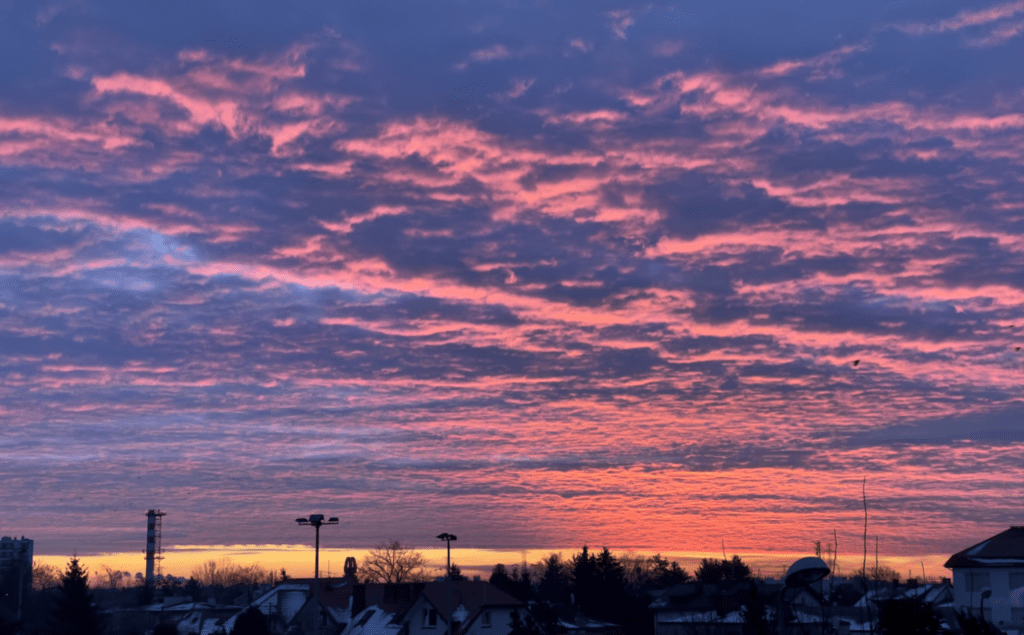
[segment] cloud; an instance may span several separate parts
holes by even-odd
[[[603,5],[561,15],[553,8],[384,4],[246,8],[231,31],[203,10],[183,18],[159,8],[85,10],[71,25],[63,11],[0,9],[0,52],[18,48],[26,63],[2,72],[0,97],[0,413],[4,418],[3,503],[25,505],[21,516],[47,550],[134,545],[131,533],[106,530],[157,504],[175,510],[185,542],[220,544],[228,532],[254,544],[271,540],[259,522],[189,522],[211,516],[249,519],[256,500],[270,514],[305,513],[313,504],[367,511],[352,535],[373,543],[386,528],[408,535],[458,516],[496,544],[554,545],[595,536],[613,546],[636,534],[635,517],[645,517],[643,540],[661,549],[691,549],[704,533],[762,549],[763,537],[853,523],[865,469],[881,510],[878,532],[912,550],[943,549],[1013,518],[1021,480],[1019,420],[1022,177],[1019,156],[1024,127],[1017,93],[1016,4],[968,10],[946,19],[920,7],[901,7],[899,28],[878,28],[873,11],[847,19],[839,8],[729,16],[712,6],[691,13]],[[54,506],[80,519],[74,536],[47,527]],[[926,510],[931,521],[908,540],[900,509]],[[967,518],[967,499],[985,510]]]
[[[995,5],[981,9],[965,9],[959,12],[953,17],[931,22],[915,22],[893,25],[892,28],[911,35],[921,35],[951,31],[957,31],[1011,18],[1019,13],[1024,13],[1024,2],[1017,1]]]

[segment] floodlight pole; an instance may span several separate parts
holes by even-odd
[[[452,635],[453,631],[452,626],[453,612],[451,587],[452,577],[450,547],[450,542],[458,539],[456,535],[445,532],[437,536],[438,539],[446,541],[447,545],[447,562],[446,575],[447,597],[448,610],[447,629],[448,635]]]
[[[310,525],[315,527],[315,556],[314,579],[314,589],[318,614],[320,619],[317,628],[317,632],[321,632],[323,626],[324,618],[322,606],[320,600],[319,567],[319,532],[322,525],[331,525],[340,523],[338,517],[332,517],[325,521],[323,514],[312,514],[307,518],[297,518],[296,521],[299,525]]]
[[[780,591],[777,610],[778,616],[778,635],[785,635],[784,605],[786,592],[791,589],[799,589],[804,588],[824,578],[830,573],[830,569],[824,561],[816,557],[800,558],[790,566],[784,579],[783,587]],[[824,628],[824,615],[822,624]]]

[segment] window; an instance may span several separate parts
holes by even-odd
[[[1024,573],[1009,573],[1009,585],[1010,591],[1017,588],[1024,587]]]
[[[991,586],[990,579],[990,574],[987,572],[972,572],[968,574],[967,583],[968,591],[977,593]]]
[[[487,628],[491,627],[491,617],[489,611],[484,611],[481,617],[482,623],[482,627]]]
[[[424,616],[423,626],[427,628],[433,628],[437,627],[438,618],[436,609],[430,608],[425,609]]]

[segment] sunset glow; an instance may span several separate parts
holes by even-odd
[[[312,532],[293,519],[316,512],[342,517],[322,535],[332,567],[388,538],[435,551],[439,531],[455,532],[467,572],[590,546],[675,556],[692,571],[699,557],[738,554],[768,575],[837,535],[843,566],[860,567],[866,504],[869,541],[895,569],[941,577],[945,557],[1024,520],[1024,103],[1023,2],[708,4],[366,0],[293,5],[227,0],[178,8],[109,0],[0,7],[0,59],[0,107],[0,534],[32,537],[38,560],[60,564],[75,552],[88,563],[142,571],[146,509],[162,509],[167,571],[184,576],[194,561],[226,555],[307,576]]]

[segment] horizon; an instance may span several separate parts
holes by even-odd
[[[869,539],[894,558],[954,553],[1024,519],[1024,93],[1024,0],[867,0],[857,3],[636,0],[310,0],[297,7],[263,0],[219,0],[190,6],[110,0],[13,0],[0,6],[0,60],[0,114],[0,534],[28,535],[46,553],[131,553],[144,535],[146,509],[163,509],[165,544],[306,544],[313,533],[291,520],[318,510],[341,517],[344,529],[323,531],[325,544],[374,545],[387,536],[416,546],[445,530],[476,547],[605,544],[687,553],[801,553],[838,533],[840,553],[861,542],[866,504]]]
[[[163,574],[188,578],[193,568],[210,560],[228,559],[237,564],[258,564],[277,575],[283,567],[291,578],[313,578],[312,547],[300,545],[224,545],[214,548],[166,549],[162,570]],[[534,565],[551,554],[558,554],[568,560],[582,548],[577,548],[514,550],[488,549],[452,549],[452,560],[468,578],[478,574],[486,582],[495,565]],[[98,554],[52,554],[35,556],[36,561],[64,569],[71,557],[77,557],[82,565],[89,569],[90,583],[95,586],[102,582],[98,574],[103,565],[133,574],[145,572],[145,559],[132,552]],[[900,574],[902,580],[912,578],[932,581],[952,577],[952,572],[942,566],[951,554],[925,554],[913,556],[899,556],[879,553],[878,566],[890,568]],[[815,554],[813,549],[806,553],[755,552],[735,553],[727,550],[728,558],[738,555],[751,569],[755,577],[780,579],[791,564],[799,558]],[[703,558],[721,559],[722,553],[608,548],[614,556],[633,555],[652,556],[658,553],[670,561],[676,561],[692,576]],[[343,560],[350,555],[357,558],[357,566],[370,548],[320,548],[321,577],[340,577]],[[427,559],[426,573],[444,574],[446,552],[445,548],[417,548]],[[836,578],[861,569],[862,555],[841,555],[837,559]],[[876,565],[872,550],[867,559],[869,570]],[[599,552],[604,547],[588,545],[591,550]],[[822,559],[829,559],[823,551]]]

